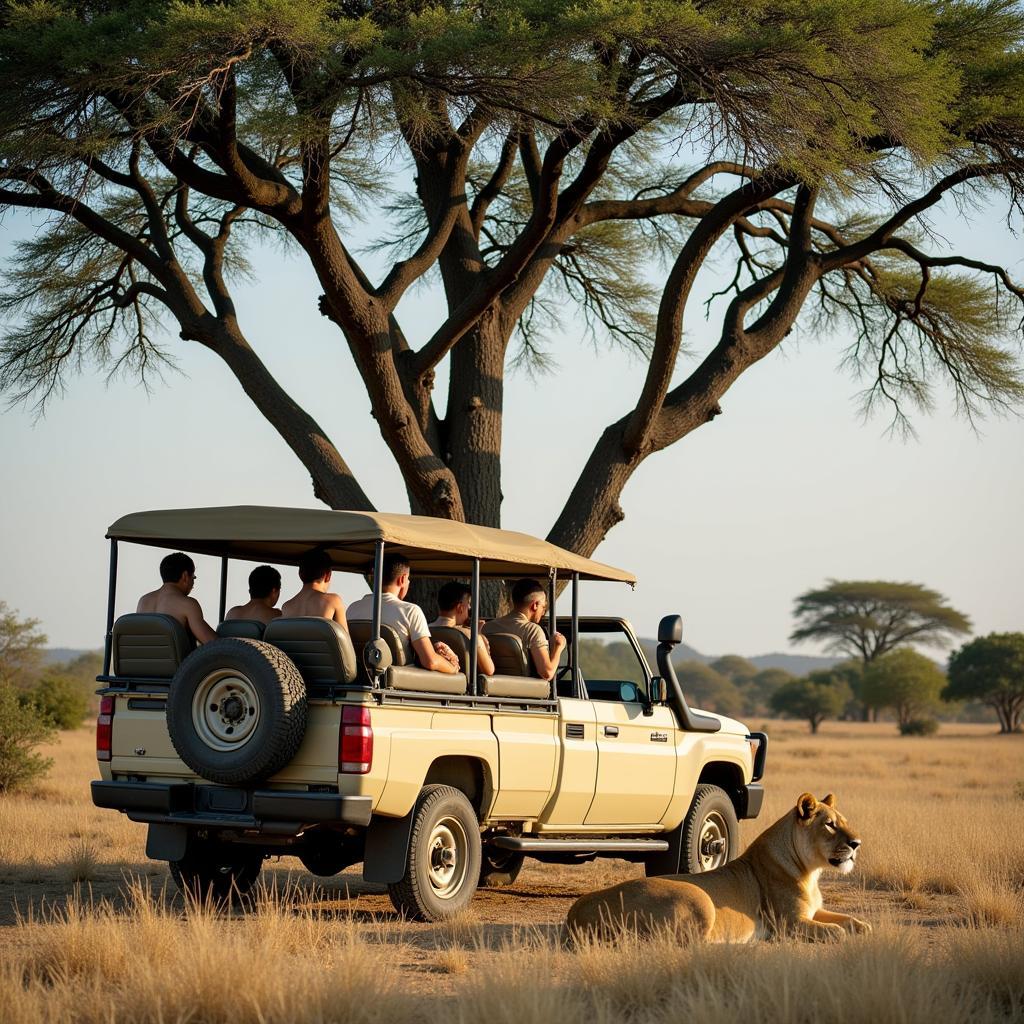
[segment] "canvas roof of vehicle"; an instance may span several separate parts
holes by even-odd
[[[123,516],[110,526],[106,537],[122,541],[247,560],[294,564],[312,547],[324,547],[337,570],[365,573],[371,568],[376,541],[380,541],[406,555],[416,573],[433,576],[466,576],[470,558],[480,558],[482,576],[498,577],[529,576],[547,577],[552,568],[561,579],[578,572],[581,579],[616,581],[635,584],[634,574],[588,559],[527,534],[423,516],[388,513],[254,506],[221,507],[143,511]]]

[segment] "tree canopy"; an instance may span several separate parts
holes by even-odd
[[[639,391],[597,439],[548,537],[587,555],[623,516],[619,498],[640,463],[720,415],[722,399],[740,375],[775,349],[795,327],[852,329],[844,361],[862,378],[867,406],[885,403],[900,424],[944,382],[967,415],[1016,405],[1024,395],[1016,334],[1024,292],[987,254],[949,252],[937,245],[927,220],[947,203],[1021,209],[1024,132],[1024,13],[1010,0],[762,0],[457,1],[188,0],[7,0],[0,10],[0,204],[50,215],[34,237],[18,245],[5,274],[0,384],[12,398],[44,403],[86,364],[146,377],[190,344],[215,354],[309,472],[315,496],[335,508],[366,509],[374,504],[339,448],[254,351],[232,291],[255,236],[278,238],[308,264],[321,289],[320,308],[349,349],[384,440],[402,473],[413,512],[500,525],[503,388],[509,366],[542,368],[561,320],[584,322],[598,344],[625,345],[647,368]],[[724,258],[735,273],[709,311],[716,323],[705,351],[683,352],[697,275]],[[403,329],[401,299],[421,281],[441,289],[446,312],[416,347]],[[352,240],[360,216],[378,228],[374,250],[386,267],[373,275]],[[435,373],[448,360],[447,396],[435,396]]]
[[[971,624],[967,616],[951,607],[942,595],[919,584],[882,581],[846,581],[830,580],[824,588],[806,592],[797,598],[794,613],[798,625],[789,638],[796,643],[812,640],[823,641],[828,649],[846,654],[859,660],[866,666],[899,646],[911,643],[941,645],[956,635],[970,632]]]
[[[861,698],[867,706],[879,709],[892,708],[900,728],[932,711],[938,706],[946,678],[941,669],[930,659],[911,649],[906,648],[892,651],[874,660],[864,672],[861,687]]]
[[[771,704],[774,710],[785,716],[807,720],[811,733],[817,733],[820,724],[827,719],[839,716],[852,696],[848,683],[841,675],[824,670],[785,682],[775,690],[771,697]]]
[[[969,641],[951,656],[948,668],[948,684],[941,695],[948,700],[977,700],[992,706],[998,714],[1001,732],[1019,732],[1024,711],[1024,633],[995,633]]]
[[[48,638],[39,629],[40,621],[32,618],[21,618],[16,610],[11,608],[4,602],[0,600],[0,685],[9,685],[13,687],[25,687],[35,682],[43,660],[43,650]]]

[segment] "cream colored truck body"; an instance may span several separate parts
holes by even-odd
[[[401,818],[410,812],[434,765],[444,758],[458,758],[478,764],[484,782],[478,811],[482,827],[515,824],[536,832],[656,833],[676,828],[684,817],[701,775],[709,765],[732,766],[737,782],[745,786],[753,780],[753,757],[742,726],[725,718],[717,733],[686,733],[668,705],[658,705],[646,716],[642,704],[559,698],[557,711],[508,707],[493,710],[459,705],[379,703],[369,693],[355,700],[311,700],[305,737],[293,762],[266,782],[266,788],[297,790],[336,785],[340,794],[372,797],[374,815]],[[162,702],[131,693],[115,695],[111,761],[99,763],[103,780],[141,778],[151,782],[186,781],[207,784],[180,760],[168,735]],[[357,703],[369,707],[373,734],[373,765],[367,774],[343,774],[337,769],[342,707]],[[603,733],[609,724],[618,729],[617,744]],[[582,736],[566,735],[582,726]],[[652,733],[667,737],[652,741]]]

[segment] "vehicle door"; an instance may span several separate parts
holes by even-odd
[[[594,706],[591,701],[567,696],[558,696],[559,711],[558,722],[560,750],[556,781],[552,797],[539,819],[542,824],[553,827],[584,824],[593,801],[598,773],[597,729]]]
[[[612,622],[605,626],[581,622],[580,666],[586,691],[595,713],[598,766],[595,794],[585,821],[585,825],[654,825],[660,823],[668,810],[674,791],[677,757],[676,744],[678,728],[670,707],[648,705],[649,673],[635,642],[622,624]]]

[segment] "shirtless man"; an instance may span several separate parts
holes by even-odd
[[[206,643],[216,639],[216,634],[212,627],[206,622],[199,601],[188,596],[194,587],[196,579],[195,564],[189,556],[180,551],[166,556],[160,563],[159,571],[163,583],[159,589],[146,594],[138,601],[137,613],[155,613],[168,615],[180,622],[197,642]]]
[[[344,602],[339,595],[329,590],[332,573],[330,557],[322,549],[314,549],[303,555],[298,566],[298,573],[303,585],[297,594],[282,605],[281,614],[286,617],[300,617],[305,616],[320,617],[337,622],[347,632],[347,625]]]
[[[233,607],[225,614],[225,620],[254,620],[267,624],[283,612],[275,607],[280,597],[282,582],[280,573],[272,566],[262,565],[253,570],[249,575],[248,584],[250,599],[247,603]]]
[[[541,624],[547,611],[548,604],[547,595],[541,583],[534,579],[520,579],[512,589],[512,599],[513,611],[508,615],[490,620],[482,627],[486,633],[509,633],[519,637],[539,677],[550,681],[554,677],[558,667],[560,656],[566,644],[565,636],[555,631],[550,644]]]
[[[439,590],[437,599],[439,615],[429,626],[456,628],[463,632],[467,639],[471,639],[470,618],[471,590],[467,584],[453,581],[444,584]],[[493,675],[495,670],[487,639],[481,631],[478,636],[477,664],[479,672],[485,675]],[[479,626],[482,630],[483,624],[482,620]]]

